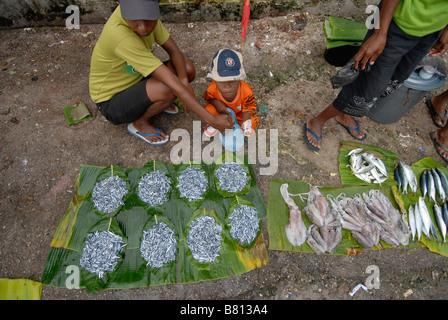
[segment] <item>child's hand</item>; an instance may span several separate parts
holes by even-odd
[[[252,128],[252,122],[251,120],[247,120],[242,123],[242,129],[245,136],[250,136],[254,135]]]

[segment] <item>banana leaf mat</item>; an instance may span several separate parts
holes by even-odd
[[[285,227],[289,222],[289,209],[284,201],[280,192],[280,186],[286,182],[289,186],[288,193],[295,194],[308,193],[310,189],[308,183],[292,180],[271,179],[267,210],[267,225],[269,237],[269,249],[275,250],[301,252],[315,253],[306,242],[298,247],[292,245],[288,240],[285,233]],[[350,230],[342,229],[342,240],[335,252],[331,255],[347,255],[358,254],[367,249],[363,248],[351,235]],[[367,193],[374,187],[370,186],[354,186],[339,188],[322,186],[318,188],[324,196],[331,195],[335,198],[342,193],[351,198],[357,194]],[[303,211],[306,204],[297,196],[291,196],[297,205],[302,213],[302,217],[307,228],[312,224]],[[383,186],[377,186],[373,188],[378,189],[389,198],[398,209],[391,187]],[[380,240],[380,245],[369,250],[374,250],[392,248],[392,246]],[[409,247],[418,247],[422,245],[417,242],[410,242]]]
[[[42,277],[42,284],[58,287],[66,287],[68,266],[77,266],[81,274],[80,288],[85,287],[89,292],[93,293],[101,289],[122,289],[169,284],[190,283],[228,277],[244,273],[267,264],[267,252],[262,230],[260,230],[256,239],[250,248],[239,245],[230,235],[229,227],[225,224],[227,212],[232,204],[239,201],[252,204],[257,209],[260,220],[266,217],[266,204],[256,184],[256,177],[253,168],[247,164],[247,154],[243,166],[250,177],[248,184],[241,194],[231,196],[222,192],[215,181],[214,171],[219,164],[202,162],[177,165],[165,164],[159,161],[152,161],[142,167],[122,169],[117,166],[105,167],[81,165],[74,196],[60,222],[50,245],[51,249],[45,265]],[[186,244],[186,229],[193,214],[199,211],[214,211],[224,230],[219,262],[209,264],[201,269],[189,262],[191,254]],[[95,274],[89,273],[80,266],[80,260],[86,235],[94,230],[106,229],[123,236],[127,243],[124,255],[114,271],[101,279]],[[140,244],[145,226],[158,220],[165,221],[175,229],[177,240],[176,260],[159,268],[151,268],[142,257],[140,251]],[[96,213],[91,198],[91,192],[99,176],[109,169],[127,178],[130,187],[130,191],[118,213],[111,217],[102,217]],[[139,178],[150,169],[165,171],[173,182],[168,201],[154,208],[149,208],[138,198],[137,187]],[[175,185],[177,174],[187,165],[202,167],[208,179],[208,189],[204,196],[204,200],[190,202],[181,197]]]
[[[326,196],[330,194],[335,197],[342,193],[350,197],[366,192],[372,189],[378,189],[390,199],[394,206],[407,216],[407,211],[410,205],[414,205],[422,194],[419,188],[415,194],[403,194],[399,191],[393,175],[395,164],[398,160],[398,155],[378,147],[352,142],[342,141],[339,158],[339,169],[342,188],[337,188],[321,186],[320,190]],[[267,216],[269,239],[269,249],[302,252],[315,253],[306,242],[299,247],[295,247],[289,243],[285,233],[285,227],[289,222],[289,210],[280,193],[280,186],[286,182],[289,186],[289,194],[309,193],[309,184],[303,182],[291,180],[271,180],[268,199]],[[387,169],[388,179],[380,185],[376,184],[368,184],[352,175],[350,169],[346,166],[350,163],[347,155],[350,151],[357,148],[363,148],[365,152],[370,152],[383,161]],[[420,241],[411,239],[406,248],[426,247],[431,251],[448,257],[448,244],[422,235]],[[342,229],[342,240],[334,255],[346,255],[357,254],[365,250],[351,235],[350,231]],[[418,180],[425,169],[437,167],[448,177],[448,170],[433,158],[428,157],[417,162],[411,166]],[[301,212],[305,224],[308,228],[312,224],[302,211],[305,206],[300,197],[293,197]],[[434,203],[424,199],[433,221],[435,223],[433,208]],[[380,245],[368,250],[372,250],[392,248],[392,246],[381,240]],[[441,237],[440,231],[436,226],[439,236]]]

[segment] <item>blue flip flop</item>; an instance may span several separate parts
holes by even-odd
[[[172,104],[171,107],[172,107],[176,110],[174,111],[166,110],[166,109],[162,111],[164,113],[170,115],[175,115],[179,113],[179,108],[174,104]]]
[[[148,137],[161,136],[161,132],[159,128],[157,128],[157,132],[155,133],[146,133],[148,134],[138,132],[138,130],[134,127],[132,123],[130,123],[127,128],[128,131],[135,136],[141,139],[147,143],[151,145],[156,145],[158,146],[163,145],[169,142],[169,137],[168,137],[163,140],[156,142],[152,142],[146,139],[145,137]]]
[[[310,132],[316,139],[318,141],[320,141],[322,138],[322,136],[317,136],[317,134],[313,131],[307,127],[307,123],[305,121],[304,125],[305,135],[304,133],[305,140],[307,144],[313,151],[317,152],[321,149],[317,147],[312,145],[310,141],[309,141],[307,137],[306,132]]]
[[[359,138],[352,134],[351,131],[355,131],[359,133],[360,131],[360,126],[359,122],[355,120],[356,126],[358,127],[351,127],[343,125],[342,123],[336,120],[336,122],[342,126],[344,128],[345,128],[350,135],[357,140],[358,140],[362,141],[366,139],[367,135],[365,133],[363,137],[364,138]]]

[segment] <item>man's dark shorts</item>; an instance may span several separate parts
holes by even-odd
[[[110,100],[104,102],[96,103],[99,110],[108,121],[115,125],[134,122],[136,120],[140,118],[152,103],[152,102],[147,95],[146,88],[146,80],[149,78],[143,78],[142,80],[124,91],[118,93]]]

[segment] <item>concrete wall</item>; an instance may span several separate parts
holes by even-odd
[[[103,24],[118,5],[119,1],[107,0],[64,0],[60,1],[52,0],[0,0],[0,28],[15,28],[41,26],[65,26],[65,22],[72,12],[66,13],[66,8],[70,5],[77,5],[80,11],[80,23],[91,24]],[[377,0],[251,0],[251,20],[268,16],[283,15],[291,11],[304,10],[316,14],[328,14],[338,16],[347,16],[363,14],[368,4],[378,4]],[[160,0],[160,4],[163,21],[170,22],[240,20],[241,16],[243,0],[196,0],[192,1],[172,0]]]

